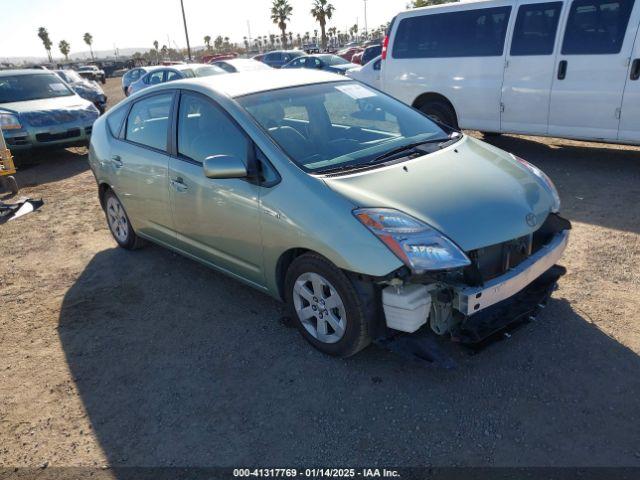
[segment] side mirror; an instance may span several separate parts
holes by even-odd
[[[244,178],[248,176],[247,168],[244,162],[237,157],[225,155],[216,155],[205,158],[203,166],[204,175],[208,178],[219,179]]]

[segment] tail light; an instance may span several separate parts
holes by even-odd
[[[387,56],[388,47],[389,41],[389,36],[387,35],[385,35],[383,42],[382,50],[381,55],[382,60],[386,60]]]

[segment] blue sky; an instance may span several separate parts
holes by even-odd
[[[65,39],[71,44],[71,53],[85,51],[87,47],[82,40],[83,34],[88,31],[94,36],[94,50],[113,50],[114,45],[120,48],[137,47],[151,47],[153,40],[158,40],[161,45],[171,42],[171,46],[185,47],[179,0],[0,0],[0,27],[2,34],[0,45],[0,57],[35,56],[44,56],[45,52],[37,34],[38,26],[46,27],[54,44],[53,52],[56,57],[61,56],[56,46],[60,40]],[[204,36],[208,34],[214,38],[218,35],[227,36],[238,42],[248,35],[247,20],[250,24],[252,36],[278,33],[278,28],[269,20],[270,0],[184,0],[192,45],[202,45]],[[330,0],[337,10],[329,25],[344,30],[358,21],[361,29],[364,25],[364,0]],[[398,12],[405,9],[408,0],[367,0],[368,23],[370,27],[386,23]],[[289,0],[294,9],[291,26],[292,31],[302,33],[320,28],[308,14],[313,0]]]

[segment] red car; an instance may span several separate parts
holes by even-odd
[[[352,62],[352,59],[355,54],[363,51],[363,49],[359,47],[352,47],[348,48],[338,52],[337,55],[341,57],[350,62]]]
[[[212,63],[216,61],[233,59],[237,57],[239,55],[236,53],[229,53],[225,54],[221,54],[207,55],[203,56],[202,62],[205,63]]]
[[[351,62],[355,64],[361,65],[362,63],[362,59],[364,52],[364,50],[363,50],[356,53],[352,56]]]

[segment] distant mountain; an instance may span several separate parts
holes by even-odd
[[[46,54],[42,56],[8,57],[0,57],[0,63],[13,63],[15,64],[26,63],[30,64],[35,63],[47,63],[48,61]],[[137,52],[144,52],[149,50],[153,47],[141,48],[118,48],[118,55],[126,57],[130,56]],[[114,50],[99,50],[94,52],[95,59],[111,59],[115,58]],[[69,58],[72,60],[78,60],[91,59],[90,51],[86,51],[70,53]],[[59,53],[54,51],[54,60],[61,61],[62,57]]]

